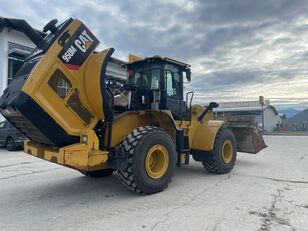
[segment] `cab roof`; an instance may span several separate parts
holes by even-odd
[[[151,63],[167,63],[175,65],[181,68],[182,69],[190,69],[191,65],[166,57],[164,57],[157,55],[156,55],[152,57],[147,57],[143,59],[133,62],[126,64],[127,68],[132,67],[139,65]]]

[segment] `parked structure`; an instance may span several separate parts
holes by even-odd
[[[298,113],[292,117],[284,121],[283,126],[281,126],[282,130],[289,131],[308,131],[308,109],[306,109]]]

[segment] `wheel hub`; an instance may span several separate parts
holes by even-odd
[[[161,144],[157,144],[150,148],[146,156],[145,163],[145,168],[148,175],[150,177],[154,179],[158,179],[162,177],[166,172],[168,168],[169,162],[169,157],[167,149],[162,145]]]
[[[227,164],[231,162],[233,157],[233,145],[231,141],[229,140],[225,140],[223,143],[221,152],[222,160]]]

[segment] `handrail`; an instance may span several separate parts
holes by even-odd
[[[192,125],[191,124],[192,117],[191,106],[194,95],[194,92],[192,91],[190,91],[186,93],[186,114],[187,121],[189,118],[189,122],[190,121],[188,126]],[[189,110],[188,110],[188,103],[187,105],[188,101],[188,96],[191,94],[192,95],[190,99],[189,108]],[[189,114],[188,113],[188,111],[189,111]],[[189,115],[188,117],[187,115],[188,115]]]

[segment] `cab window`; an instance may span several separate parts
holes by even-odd
[[[167,97],[177,98],[178,99],[182,99],[181,93],[180,78],[178,73],[173,73],[172,71],[168,70],[166,70],[165,75],[165,81]]]
[[[142,87],[146,89],[159,89],[160,87],[160,69],[156,68],[152,69],[151,69],[139,71],[136,72],[130,71],[129,79],[128,81],[129,83],[134,85],[139,88]]]

